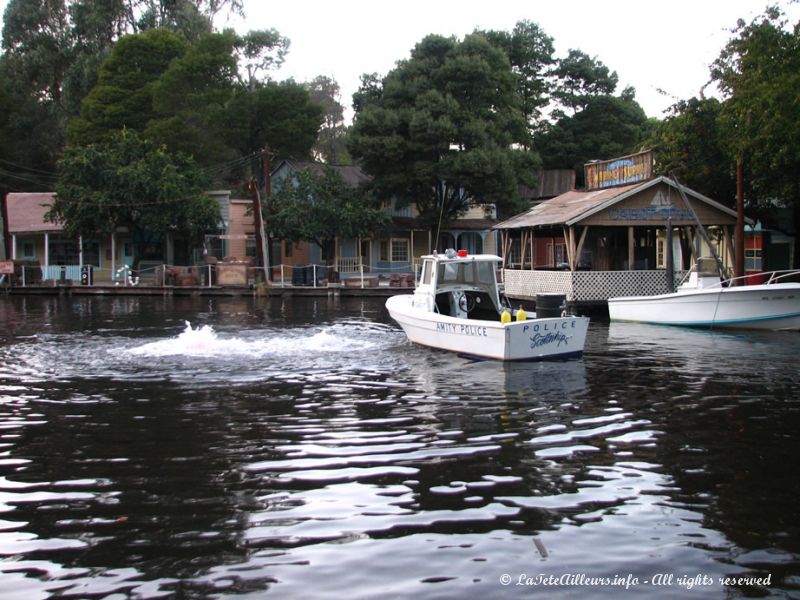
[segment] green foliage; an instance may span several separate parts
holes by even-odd
[[[243,155],[268,145],[276,159],[291,158],[301,160],[309,157],[322,121],[322,108],[312,101],[306,88],[292,81],[258,85],[254,91],[239,89],[235,94],[224,117],[225,135],[229,145]]]
[[[236,63],[233,53],[236,36],[230,31],[220,34],[207,34],[197,44],[190,46],[184,55],[172,61],[169,67],[153,85],[152,97],[154,117],[147,125],[145,136],[158,144],[165,144],[170,151],[191,154],[203,165],[211,165],[234,158],[234,154],[226,144],[220,125],[224,120],[236,86]]]
[[[208,183],[193,160],[183,155],[173,155],[145,140],[132,131],[123,131],[110,142],[68,149],[60,163],[60,178],[56,188],[56,197],[46,217],[50,221],[63,223],[65,235],[75,237],[80,234],[107,234],[125,226],[134,234],[146,231],[156,235],[175,232],[198,240],[203,232],[217,227],[220,218],[216,201],[202,193]]]
[[[553,41],[537,24],[529,21],[519,21],[511,33],[494,31],[484,32],[488,40],[494,45],[503,50],[509,59],[514,74],[517,80],[517,91],[521,104],[521,109],[525,117],[532,135],[542,115],[542,110],[550,101],[550,92],[551,84],[549,80],[550,72],[555,63]]]
[[[115,45],[111,53],[101,66],[97,84],[81,104],[81,117],[71,120],[68,126],[68,142],[72,145],[82,145],[105,141],[124,127],[142,133],[154,117],[153,98],[154,88],[169,68],[173,60],[183,56],[188,51],[188,44],[179,34],[165,30],[152,30],[142,34],[125,36]]]
[[[616,89],[618,78],[616,72],[611,72],[603,63],[579,50],[572,49],[565,58],[559,60],[554,73],[558,81],[552,96],[562,105],[574,112],[585,109],[593,98],[612,95]]]
[[[235,45],[239,62],[243,64],[247,74],[247,79],[240,78],[241,83],[251,91],[260,81],[259,72],[266,72],[273,69],[279,68],[282,64],[288,51],[289,43],[288,38],[282,37],[276,29],[254,30],[238,37]]]
[[[321,107],[323,116],[322,127],[313,150],[315,157],[329,164],[351,164],[351,159],[346,147],[346,139],[348,130],[344,124],[344,108],[340,102],[340,87],[336,81],[328,77],[318,76],[308,86],[309,91],[312,101]]]
[[[643,110],[629,93],[620,97],[605,95],[590,97],[585,100],[585,107],[573,116],[564,116],[557,123],[545,130],[537,140],[536,147],[545,159],[544,168],[575,168],[580,185],[583,172],[583,165],[593,159],[606,159],[625,155],[637,150],[644,136],[647,121]]]
[[[730,206],[735,204],[735,179],[732,172],[734,162],[721,136],[719,119],[723,106],[719,99],[692,99],[677,103],[672,110],[672,115],[657,123],[644,144],[656,152],[656,172],[668,176],[674,175],[683,184],[717,201]]]
[[[527,141],[526,122],[516,95],[516,81],[505,53],[490,43],[484,35],[473,33],[460,42],[453,38],[429,35],[413,49],[410,59],[403,61],[379,83],[373,78],[367,78],[356,98],[356,116],[350,139],[350,150],[371,176],[380,198],[393,198],[399,207],[413,202],[419,210],[421,224],[431,230],[462,215],[471,204],[495,202],[501,210],[515,211],[521,163],[530,171],[538,157],[513,149]]]
[[[800,206],[800,180],[796,177],[800,167],[800,120],[798,116],[798,99],[800,95],[800,23],[790,28],[778,8],[772,8],[749,24],[740,21],[733,38],[729,41],[713,66],[712,74],[726,98],[720,117],[722,131],[732,155],[744,161],[746,177],[752,185],[751,205],[760,203],[770,205],[777,199],[796,207]]]
[[[300,170],[295,177],[284,182],[267,201],[266,218],[270,228],[278,238],[291,241],[310,241],[322,246],[325,241],[338,237],[351,239],[379,235],[388,228],[390,221],[387,215],[376,206],[366,190],[350,188],[333,167],[327,166],[321,175],[315,175],[308,170]]]

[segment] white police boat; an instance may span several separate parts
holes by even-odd
[[[390,297],[385,304],[389,314],[402,328],[411,342],[472,357],[512,361],[535,360],[580,356],[583,352],[589,321],[587,317],[568,315],[562,306],[551,307],[547,315],[539,306],[536,314],[527,315],[522,309],[512,311],[502,303],[498,287],[498,267],[503,262],[499,256],[485,254],[469,255],[464,251],[448,250],[444,255],[434,254],[422,257],[422,268],[413,294],[401,294]],[[559,296],[559,305],[564,296]]]

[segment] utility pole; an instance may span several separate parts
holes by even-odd
[[[744,229],[744,213],[743,190],[743,166],[742,159],[738,157],[736,165],[737,199],[737,218],[734,243],[735,245],[735,277],[740,277],[744,276],[744,246],[745,242]]]
[[[265,282],[270,281],[269,272],[269,257],[265,240],[261,195],[258,181],[253,178],[252,185],[254,192],[253,206],[255,230],[256,249],[258,265],[262,267],[264,271]],[[268,194],[270,193],[269,172],[269,149],[265,146],[263,156],[265,176],[265,188]]]

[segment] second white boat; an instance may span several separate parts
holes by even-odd
[[[800,271],[775,272],[762,274],[767,282],[755,285],[734,285],[738,283],[745,283],[744,279],[721,280],[716,269],[716,264],[709,259],[700,259],[690,273],[688,280],[680,286],[675,293],[649,296],[621,297],[608,299],[609,318],[613,321],[627,321],[682,326],[736,328],[774,330],[800,330],[800,283],[792,282],[787,279],[800,277]]]

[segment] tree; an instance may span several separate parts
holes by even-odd
[[[131,131],[123,131],[109,143],[69,148],[59,164],[60,177],[56,189],[55,199],[45,218],[50,221],[62,223],[66,236],[108,234],[120,227],[126,227],[134,239],[134,265],[138,265],[141,249],[136,242],[150,236],[162,236],[169,232],[188,237],[200,244],[204,232],[218,227],[220,217],[217,203],[203,192],[208,182],[202,172],[191,158],[178,154],[169,154],[164,147],[158,147]]]
[[[347,133],[347,129],[344,125],[344,108],[340,102],[340,87],[336,81],[328,77],[318,76],[308,85],[311,100],[316,103],[322,108],[323,122],[314,150],[315,157],[331,164],[350,164],[350,158],[347,152],[345,140]]]
[[[67,134],[68,144],[83,145],[107,140],[124,128],[142,133],[150,121],[155,117],[153,103],[154,88],[173,62],[187,53],[189,45],[179,34],[164,29],[155,29],[142,34],[126,36],[120,40],[100,67],[97,84],[83,101],[80,117],[71,120],[68,125]]]
[[[352,239],[377,235],[389,226],[389,216],[377,207],[365,189],[349,187],[334,167],[325,166],[321,174],[316,175],[307,169],[298,171],[295,178],[278,187],[269,200],[266,219],[274,235],[283,240],[312,242],[322,247],[326,241],[338,238]]]
[[[247,74],[246,79],[240,75],[240,84],[252,91],[261,80],[258,75],[280,67],[284,60],[290,44],[288,38],[282,37],[276,29],[254,30],[237,37],[235,45],[238,61],[242,63]]]
[[[373,178],[374,187],[381,198],[393,198],[399,207],[413,202],[419,210],[419,222],[431,231],[459,217],[474,203],[496,203],[500,211],[515,211],[518,207],[518,185],[532,169],[537,157],[517,147],[527,141],[526,123],[516,95],[516,82],[506,55],[480,34],[471,34],[460,41],[439,36],[428,36],[413,49],[410,59],[401,62],[380,83],[368,78],[356,98],[356,115],[350,139],[350,150]]]
[[[748,24],[740,20],[734,32],[735,36],[726,45],[712,67],[712,77],[718,84],[725,99],[720,119],[724,135],[733,156],[742,161],[751,188],[748,203],[752,209],[762,205],[774,210],[775,205],[793,207],[795,231],[800,231],[800,182],[796,175],[800,168],[800,121],[797,117],[797,100],[800,95],[800,22],[790,27],[779,9],[771,8]],[[794,266],[800,266],[800,235],[795,239]]]
[[[644,144],[655,151],[657,159],[655,169],[657,173],[669,176],[674,175],[684,185],[726,205],[731,206],[735,205],[735,179],[732,172],[734,162],[722,136],[719,120],[723,105],[715,98],[692,98],[678,103],[671,110],[672,114],[662,121],[657,122]]]
[[[563,107],[571,110],[573,115],[586,108],[591,100],[599,96],[610,96],[615,92],[618,81],[617,72],[610,72],[607,66],[598,60],[579,50],[571,49],[566,57],[559,60],[554,72],[557,82],[552,95]]]
[[[550,101],[551,84],[550,79],[550,71],[555,63],[553,41],[537,24],[524,20],[518,22],[512,33],[495,31],[483,32],[490,42],[505,52],[508,57],[517,80],[517,91],[521,104],[521,109],[527,121],[530,135],[533,135],[542,116],[542,110]]]
[[[572,168],[576,170],[579,186],[582,182],[583,165],[592,159],[606,159],[625,155],[637,150],[644,136],[647,120],[644,112],[635,100],[631,89],[627,89],[620,97],[605,95],[587,98],[585,102],[585,107],[573,116],[563,116],[559,121],[545,129],[537,139],[536,146],[543,158],[545,168]]]
[[[306,88],[290,80],[285,82],[260,84],[252,92],[238,88],[231,102],[224,118],[225,130],[224,134],[230,146],[236,148],[241,155],[246,155],[265,146],[269,146],[276,160],[291,158],[302,160],[310,157],[322,120],[322,108],[312,101]]]
[[[184,55],[172,61],[169,67],[153,86],[153,109],[155,116],[147,125],[144,136],[159,144],[164,144],[169,150],[194,155],[201,164],[210,165],[233,159],[235,155],[226,144],[221,126],[236,86],[236,62],[233,52],[236,36],[231,30],[220,34],[207,34],[196,44],[190,47]]]

